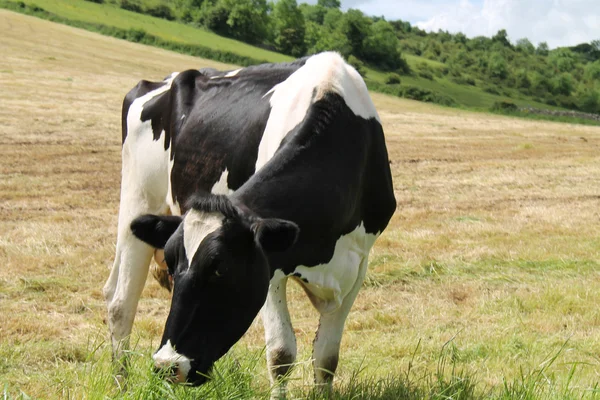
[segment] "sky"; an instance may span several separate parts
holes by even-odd
[[[356,8],[368,15],[377,16],[383,15],[389,20],[402,19],[427,31],[446,30],[453,33],[462,32],[471,37],[482,35],[491,37],[500,29],[506,29],[512,43],[521,38],[527,38],[534,44],[544,41],[552,48],[563,46],[571,46],[600,38],[600,0],[341,0],[342,9]],[[315,4],[317,0],[307,0],[306,2]]]

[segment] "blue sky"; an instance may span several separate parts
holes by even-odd
[[[462,32],[471,37],[479,35],[491,36],[501,29],[506,29],[512,42],[524,37],[529,39],[535,44],[545,40],[552,48],[560,46],[570,46],[600,38],[600,0],[341,0],[343,10],[356,7],[369,15],[384,15],[388,20],[399,19],[406,20],[428,31],[447,30],[451,32]],[[316,0],[305,1],[314,4]]]

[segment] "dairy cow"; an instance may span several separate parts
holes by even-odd
[[[336,53],[323,53],[289,63],[260,65],[223,73],[211,69],[176,72],[161,82],[141,81],[123,100],[122,181],[115,262],[104,289],[114,354],[118,358],[125,349],[153,253],[166,270],[158,270],[163,286],[170,287],[168,276],[174,281],[171,307],[159,350],[153,355],[157,367],[172,367],[173,380],[201,384],[213,364],[245,333],[262,307],[268,365],[273,383],[285,374],[296,357],[296,341],[286,301],[286,285],[290,278],[298,281],[321,316],[313,351],[315,381],[320,384],[330,383],[338,363],[339,349],[345,320],[360,288],[367,269],[369,251],[390,220],[396,206],[383,130],[377,113],[361,76]]]

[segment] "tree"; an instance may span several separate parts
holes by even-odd
[[[396,70],[400,65],[401,61],[398,49],[398,42],[392,26],[386,20],[380,20],[371,26],[370,33],[365,39],[363,45],[363,49],[364,59],[388,70]]]
[[[351,56],[351,48],[347,38],[340,28],[331,29],[324,25],[320,26],[310,21],[306,23],[306,32],[305,41],[308,49],[307,54],[313,54],[325,51],[337,51],[345,57]]]
[[[478,36],[473,38],[467,42],[467,46],[469,50],[480,50],[485,51],[490,49],[492,44],[492,40],[486,37],[482,36]]]
[[[277,51],[297,57],[304,55],[306,50],[305,41],[305,36],[306,30],[304,16],[297,6],[296,0],[280,0],[274,5],[272,17],[274,29],[275,41],[275,46]]]
[[[536,50],[536,54],[539,55],[543,56],[547,56],[549,52],[549,48],[547,43],[545,42],[540,42]]]
[[[363,58],[364,54],[363,47],[365,39],[369,36],[370,30],[371,20],[364,15],[361,11],[354,9],[350,9],[344,14],[342,22],[342,29],[347,38],[350,45],[352,54],[359,58]]]
[[[341,24],[342,20],[344,16],[343,12],[338,9],[330,8],[332,9],[327,9],[324,15],[322,24],[324,28],[332,31],[335,30],[340,30],[343,28]]]
[[[555,69],[561,72],[571,72],[575,66],[576,60],[574,54],[571,50],[564,48],[560,48],[551,52],[548,59],[551,65],[555,66]]]
[[[552,86],[550,82],[547,77],[543,75],[536,71],[532,73],[531,81],[534,92],[539,95],[542,96],[546,95],[552,91]]]
[[[566,96],[569,96],[575,87],[574,83],[574,79],[570,73],[564,72],[557,76],[552,80],[553,88],[553,93]]]
[[[318,0],[317,2],[317,6],[318,5],[325,8],[331,8],[340,9],[341,5],[341,1],[339,0]]]
[[[578,105],[580,109],[586,112],[595,113],[600,113],[600,95],[595,89],[588,88],[582,93],[577,96],[579,101],[578,100]]]
[[[202,7],[203,0],[172,0],[173,5],[175,9],[179,19],[185,22],[190,22],[199,20],[200,15],[200,11]]]
[[[467,44],[468,39],[466,35],[460,32],[458,33],[457,33],[453,36],[453,40],[455,43],[459,43],[465,45]]]
[[[518,40],[517,39],[516,47],[517,51],[527,54],[534,54],[535,52],[535,47],[527,38],[523,38]]]
[[[588,63],[585,68],[584,76],[587,81],[591,82],[596,82],[600,81],[600,60],[592,63]]]
[[[489,58],[488,63],[488,75],[493,78],[501,79],[505,79],[508,75],[508,70],[506,61],[504,57],[499,52],[493,52]]]
[[[531,86],[531,82],[529,78],[526,70],[522,69],[515,74],[515,86],[520,89],[529,89]]]
[[[502,46],[512,48],[512,46],[509,40],[508,41],[508,36],[506,30],[502,29],[497,32],[497,34],[492,37],[492,41],[495,42],[500,43]]]
[[[217,33],[251,43],[260,43],[264,42],[268,35],[268,25],[269,21],[267,13],[269,8],[265,0],[205,0],[202,6],[200,21],[203,25]]]
[[[319,25],[323,24],[324,17],[327,11],[328,10],[320,5],[312,5],[305,3],[301,3],[298,7],[302,13],[306,22],[310,21],[318,24]]]

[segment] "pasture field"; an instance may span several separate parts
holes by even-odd
[[[368,277],[347,322],[334,398],[528,398],[596,398],[600,396],[600,127],[525,120],[444,108],[373,93],[386,133],[398,208],[386,232],[379,239],[372,254]],[[146,284],[134,328],[131,376],[123,393],[111,377],[110,354],[102,290],[114,252],[120,180],[120,108],[123,95],[142,78],[161,79],[172,71],[193,67],[234,68],[230,66],[126,42],[0,9],[0,234],[0,389],[5,398],[233,398],[264,397],[268,392],[260,318],[218,367],[215,381],[198,390],[171,386],[152,376],[149,359],[158,344],[169,305],[169,296],[150,278]],[[290,378],[293,398],[320,398],[311,391],[310,346],[317,323],[316,313],[297,285],[290,285],[291,311],[299,345],[299,364]]]

